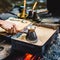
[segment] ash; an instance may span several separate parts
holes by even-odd
[[[60,60],[60,35],[59,33],[57,39],[53,44],[54,45],[51,45],[50,49],[46,52],[48,53],[44,53],[46,54],[44,55],[42,60]]]

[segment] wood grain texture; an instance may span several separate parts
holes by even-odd
[[[16,24],[17,30],[22,30],[28,26],[30,23],[31,25],[31,22],[23,19],[12,18],[12,19],[5,20],[11,22],[15,24]]]

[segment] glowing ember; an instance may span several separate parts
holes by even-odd
[[[40,57],[35,56],[37,55],[32,56],[34,55],[27,53],[26,52],[24,60],[40,60]]]
[[[26,53],[25,58],[24,60],[31,60],[31,59],[33,55],[28,53]]]
[[[36,55],[35,57],[34,55],[34,58],[33,56],[31,60],[35,60]]]

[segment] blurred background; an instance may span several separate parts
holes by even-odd
[[[15,6],[23,6],[24,4],[23,5],[24,1],[23,3],[24,0],[0,0],[0,13],[3,12],[10,10]],[[27,7],[25,8],[30,9],[32,9],[33,6],[36,1],[38,1],[38,3],[36,9],[39,9],[46,8],[46,0],[27,0],[27,5],[26,3]]]

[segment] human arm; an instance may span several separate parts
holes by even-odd
[[[6,30],[7,33],[17,33],[18,31],[16,27],[16,24],[6,21],[2,20],[0,20],[0,27]]]

